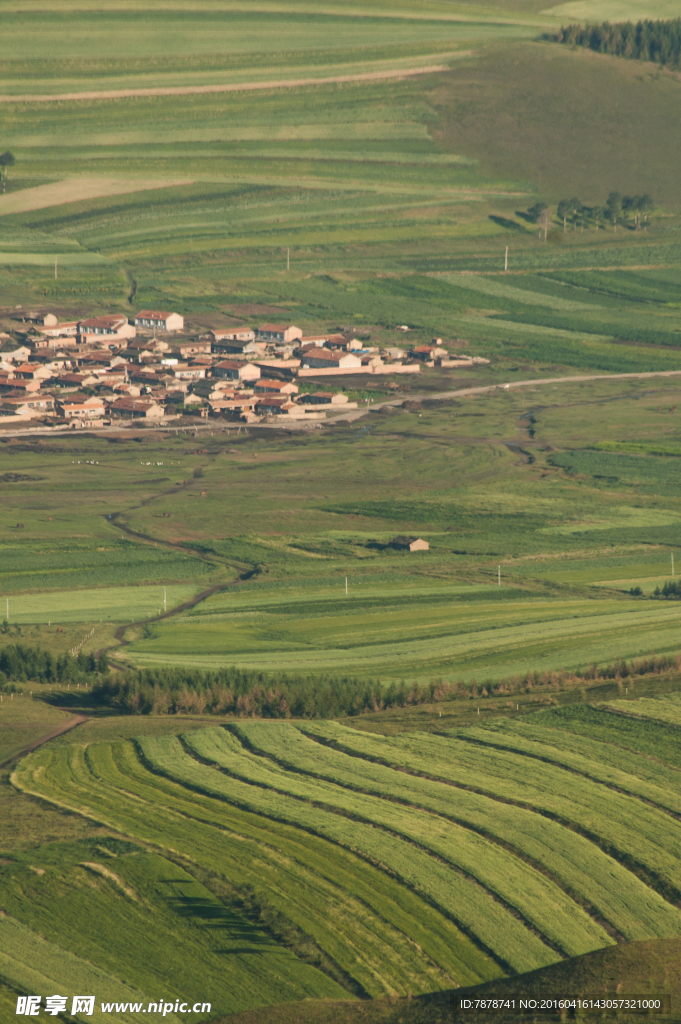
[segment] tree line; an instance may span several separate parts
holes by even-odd
[[[681,583],[674,581],[667,581],[661,589],[658,585],[651,596],[656,599],[677,600],[681,599]]]
[[[120,714],[207,714],[276,719],[332,719],[447,701],[509,697],[523,693],[564,690],[598,680],[618,680],[681,668],[681,656],[654,656],[633,661],[618,660],[610,666],[593,666],[577,671],[530,672],[505,679],[478,681],[432,679],[423,683],[393,682],[389,684],[349,677],[273,675],[230,667],[215,671],[165,668],[110,671],[106,654],[55,655],[40,648],[22,644],[5,647],[0,653],[0,688],[13,691],[15,682],[74,684],[88,685],[90,701]]]
[[[623,195],[615,191],[611,191],[604,205],[588,206],[577,197],[561,199],[556,208],[556,218],[566,232],[569,226],[574,230],[587,228],[593,226],[598,230],[603,225],[610,224],[616,233],[618,224],[634,230],[647,230],[649,212],[656,206],[650,194],[636,195]],[[543,233],[545,241],[553,220],[550,205],[539,201],[527,210],[526,217],[539,226],[539,238]]]
[[[643,20],[636,22],[604,23],[589,25],[574,24],[561,28],[558,33],[544,37],[563,44],[585,47],[600,53],[611,54],[626,58],[658,63],[663,66],[678,67],[681,53],[681,19],[666,20]]]
[[[34,682],[44,684],[92,683],[109,670],[108,658],[105,653],[98,658],[93,654],[85,654],[81,651],[76,658],[69,654],[56,655],[37,646],[21,644],[11,644],[0,649],[0,686],[13,682]]]

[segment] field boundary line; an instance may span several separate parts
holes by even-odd
[[[415,777],[437,782],[487,797],[494,801],[534,812],[560,825],[577,833],[600,849],[637,877],[666,901],[677,906],[681,898],[681,891],[677,886],[663,878],[657,871],[618,846],[614,841],[594,831],[589,827],[548,808],[522,800],[517,800],[498,794],[491,790],[420,771],[387,759],[376,753],[360,752],[344,745],[342,739],[335,737],[325,737],[321,742],[335,749],[361,759],[377,763]]]
[[[279,788],[278,780],[273,783],[252,779],[241,769],[213,763],[190,746],[180,733],[178,739],[186,755],[194,761],[227,777],[233,777],[249,786],[278,794],[287,799],[372,828],[385,833],[397,840],[417,849],[426,856],[451,870],[469,883],[476,886],[562,959],[568,958],[568,954],[540,929],[539,925],[527,917],[520,907],[511,903],[498,891],[455,860],[411,835],[398,830],[396,826],[371,819],[358,809],[351,810],[325,800],[293,793],[289,790]],[[271,760],[276,764],[276,759],[249,747],[242,734],[236,736],[251,756],[257,759]],[[474,830],[434,811],[417,808],[430,817],[440,817],[475,835],[481,835]],[[311,824],[296,822],[295,826],[320,838],[329,838]],[[240,798],[215,793],[215,797],[247,810],[253,810],[240,802]],[[266,817],[285,824],[292,824],[285,816],[277,817],[270,813],[258,811]],[[333,843],[358,854],[359,848],[353,849],[340,839],[334,838]],[[487,953],[496,958],[500,955],[487,948],[483,940],[477,935],[476,940]],[[201,790],[200,783],[184,782],[181,785],[196,786],[200,792],[207,793],[206,789]],[[456,921],[457,926],[468,935],[465,924],[461,921]],[[148,761],[155,771],[164,771],[156,763]],[[529,868],[536,870],[534,866],[516,857]],[[382,799],[374,794],[367,794],[376,799]],[[341,791],[350,787],[337,786]],[[319,780],[333,786],[328,780]],[[387,865],[389,871],[397,870]],[[543,876],[555,883],[550,876]],[[404,884],[411,884],[403,877]]]
[[[89,720],[88,716],[82,715],[77,715],[63,723],[58,727],[4,760],[0,764],[0,768],[5,767],[17,759],[25,756],[50,740],[64,733]]]
[[[552,758],[548,755],[527,751],[508,745],[504,745],[498,737],[493,740],[484,740],[479,736],[462,735],[457,737],[464,742],[484,748],[488,747],[497,750],[510,753],[556,767],[563,771],[585,778],[596,784],[612,790],[628,798],[638,800],[654,809],[670,816],[676,820],[681,822],[681,814],[665,805],[657,803],[650,798],[643,795],[621,787],[612,782],[605,781],[601,778]]]
[[[0,103],[28,103],[118,99],[144,97],[190,95],[302,87],[350,82],[373,81],[401,78],[430,73],[437,73],[450,70],[448,65],[440,64],[414,68],[381,70],[369,72],[332,76],[321,78],[309,78],[241,83],[231,83],[196,86],[177,86],[48,94],[25,94],[13,96],[0,95]]]
[[[509,841],[480,825],[474,825],[464,817],[458,817],[449,811],[435,810],[413,799],[407,799],[392,793],[381,793],[359,784],[353,785],[346,781],[333,780],[330,776],[301,767],[254,745],[252,740],[240,731],[238,723],[223,726],[238,737],[247,749],[271,760],[288,771],[335,785],[343,789],[395,803],[401,806],[443,818],[503,849],[541,874],[558,887],[596,922],[607,931],[619,942],[626,940],[612,923],[606,919],[593,905],[561,878],[550,871],[543,863]],[[310,740],[333,749],[315,734],[306,732],[296,724],[297,729]],[[551,944],[543,934],[539,933],[544,941]]]

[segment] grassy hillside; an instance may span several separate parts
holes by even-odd
[[[403,1004],[383,1003],[379,997],[424,996],[496,977],[522,975],[516,981],[496,982],[490,992],[532,993],[552,976],[525,974],[554,963],[565,992],[597,995],[614,991],[629,950],[653,939],[677,940],[681,926],[675,902],[681,880],[674,816],[679,806],[678,753],[667,735],[672,726],[650,721],[633,733],[619,712],[576,705],[571,711],[558,710],[434,735],[414,732],[392,739],[330,723],[249,723],[163,736],[46,748],[23,760],[12,777],[16,788],[101,822],[136,841],[168,853],[229,907],[241,906],[250,919],[256,911],[267,930],[349,995],[370,995],[379,1001],[370,1008],[348,1006],[348,1020],[388,1020]],[[34,868],[86,860],[78,845],[31,852],[34,873],[7,910],[78,955],[79,949],[60,923],[82,883],[80,873],[70,874],[66,890],[50,882],[51,910],[36,895],[44,881]],[[138,893],[154,863],[118,846],[103,866],[117,876],[105,891],[110,902],[126,886]],[[638,953],[638,996],[676,985],[669,973],[657,978],[669,950],[652,942]],[[414,1000],[413,1020],[439,1020],[446,997]],[[311,1004],[298,1019],[316,1021],[341,1004]],[[294,1020],[299,1008],[291,988],[291,1008],[280,1007],[271,1020]],[[596,949],[603,960],[579,959],[570,986],[564,973],[566,965]],[[141,987],[146,963],[155,964],[154,956],[139,961],[129,979]],[[251,1008],[272,1001],[264,988],[249,997]],[[655,763],[646,753],[649,742],[656,746]],[[96,865],[102,878],[100,840]]]
[[[538,41],[561,14],[541,11],[542,3],[414,4],[407,1],[359,9],[352,4],[241,9],[179,3],[161,12],[146,4],[8,9],[4,14],[10,54],[0,62],[3,142],[18,158],[0,202],[0,279],[9,304],[41,300],[128,309],[138,302],[217,312],[229,304],[267,299],[295,305],[299,315],[400,323],[400,312],[373,301],[371,313],[328,284],[339,274],[351,287],[384,274],[499,269],[507,243],[513,269],[678,265],[675,228],[676,83],[652,68]],[[647,233],[590,231],[573,238],[552,234],[553,247],[541,245],[522,211],[539,197],[554,201],[567,194],[602,203],[610,190],[652,193],[661,212]],[[561,363],[593,365],[579,350],[580,334],[612,334],[564,315],[562,323],[540,323],[543,329],[567,331]],[[441,334],[452,314],[496,306],[477,294],[460,311],[453,296],[444,296],[431,329]],[[248,91],[246,86],[340,76],[379,76],[355,81]],[[474,334],[491,345],[508,342],[475,315]],[[178,89],[179,95],[124,95],[123,90]],[[196,94],[185,90],[237,86],[245,91]],[[444,68],[400,80],[380,75]],[[55,102],[20,99],[75,94],[82,96]],[[293,271],[285,275],[282,248],[291,248]],[[599,348],[600,359],[614,364],[616,352]],[[51,267],[57,254],[63,271],[55,282]],[[524,356],[535,361],[530,338]]]
[[[391,1002],[377,1000],[371,1003],[340,1004],[328,1001],[267,1008],[230,1016],[222,1024],[331,1024],[342,1014],[344,1021],[366,1024],[443,1024],[452,1020],[465,1019],[470,1011],[454,1012],[461,999],[516,999],[542,999],[549,993],[561,992],[564,996],[601,998],[607,995],[656,995],[670,992],[674,1001],[678,998],[679,985],[678,968],[679,939],[639,941],[605,949],[533,972],[516,979],[487,983],[467,991]],[[560,1019],[559,1015],[535,1014],[531,1012],[519,1015],[517,1010],[509,1015],[497,1010],[487,1013],[477,1010],[477,1020],[507,1022],[520,1020],[526,1023]],[[647,1016],[628,1013],[620,1018],[637,1023],[651,1018]]]

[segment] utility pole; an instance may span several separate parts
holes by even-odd
[[[164,585],[164,612],[167,611],[167,595],[166,588]]]
[[[346,597],[348,594],[348,579],[349,578],[345,577],[345,591]]]
[[[501,584],[500,565],[498,567],[498,586],[502,585]]]
[[[505,249],[504,271],[507,272],[508,266],[508,246],[506,246]]]
[[[672,551],[671,556],[671,574],[673,578],[675,574],[674,571],[674,556]]]

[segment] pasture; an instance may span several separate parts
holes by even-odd
[[[11,624],[85,622],[97,621],[99,615],[99,622],[126,622],[159,615],[164,607],[164,588],[159,586],[139,586],[133,587],[108,587],[92,590],[54,591],[47,593],[14,596],[8,606]],[[169,608],[191,599],[197,593],[194,587],[171,586],[165,588],[165,599]]]
[[[220,432],[201,440],[149,430],[126,438],[89,436],[0,444],[0,475],[3,494],[0,612],[9,615],[8,642],[41,642],[66,651],[95,627],[87,652],[114,645],[113,626],[132,622],[116,655],[133,665],[217,668],[229,665],[275,673],[352,675],[362,679],[480,681],[600,664],[678,650],[675,601],[648,600],[653,590],[671,579],[672,559],[679,551],[676,378],[543,384],[452,401],[428,398],[462,381],[446,369],[435,379],[406,384],[405,406],[309,434]],[[410,555],[390,546],[399,534],[421,535],[431,550]],[[169,612],[204,592],[213,591],[192,607],[160,620],[164,588]]]
[[[405,321],[424,333],[468,337],[499,355],[580,367],[648,369],[677,365],[674,315],[653,321],[663,339],[652,338],[653,325],[623,309],[579,308],[580,296],[549,304],[518,300],[518,287],[494,292],[494,281],[468,289],[443,287],[437,302],[409,293],[412,275],[502,271],[505,246],[509,245],[511,271],[530,274],[533,293],[535,273],[598,268],[679,266],[675,165],[678,112],[673,78],[609,58],[571,51],[540,39],[563,16],[535,1],[479,6],[379,2],[367,9],[334,2],[322,10],[303,2],[293,11],[275,3],[246,10],[177,2],[161,12],[146,4],[56,6],[3,11],[8,48],[0,64],[3,142],[18,158],[0,202],[0,284],[10,306],[38,301],[130,310],[133,305],[181,304],[183,312],[222,314],[228,306],[262,301],[296,310],[296,318],[313,328],[320,317],[390,328]],[[561,231],[558,219],[544,245],[524,211],[535,202],[577,194],[588,204],[602,203],[611,189],[653,195],[659,209],[644,231]],[[45,256],[45,244],[67,257],[57,281]],[[399,278],[403,289],[386,289],[385,274]],[[10,260],[16,238],[24,244],[21,256]],[[175,89],[176,95],[147,94],[154,89]],[[291,250],[291,272],[285,272],[285,248]],[[235,92],[190,93],[207,87]],[[631,146],[632,125],[641,146]],[[536,87],[547,99],[536,105]]]
[[[618,942],[678,937],[681,923],[675,901],[681,875],[673,814],[681,799],[668,723],[646,720],[639,750],[628,724],[640,726],[608,705],[595,710],[576,705],[465,729],[387,737],[327,722],[287,723],[240,721],[231,725],[189,730],[180,737],[148,733],[137,739],[61,744],[32,753],[19,764],[11,779],[17,789],[105,824],[131,840],[169,852],[189,886],[201,881],[228,907],[242,906],[248,918],[256,905],[268,931],[292,951],[312,953],[318,985],[335,986],[335,998],[427,993],[558,963],[566,956],[611,948]],[[102,863],[102,839],[86,858],[77,844],[27,853],[34,868],[78,863],[51,892],[49,908],[36,896],[44,878],[16,863],[4,873],[24,872],[30,886],[8,908],[18,920],[51,927],[45,937],[78,955],[66,912],[87,877],[82,861]],[[103,862],[109,873],[93,897],[129,915],[150,912],[130,899],[121,904],[122,886],[149,900],[162,859],[139,854],[129,845],[103,840],[118,857]],[[251,1006],[268,1005],[265,987],[257,994],[241,993]],[[136,985],[141,986],[148,957],[136,960]],[[222,961],[229,972],[241,970],[236,952]],[[170,906],[164,909],[156,942],[162,944]],[[658,756],[653,763],[647,755],[647,743],[657,744]]]

